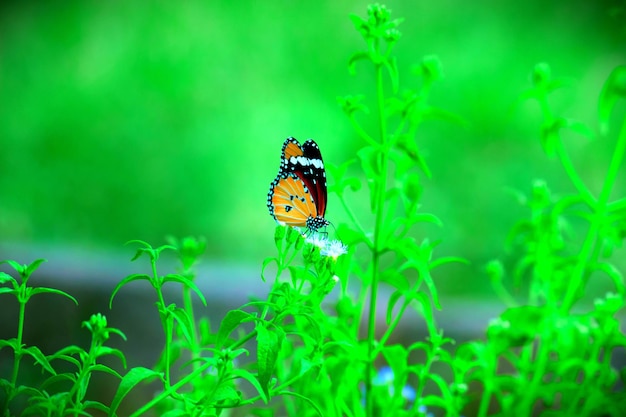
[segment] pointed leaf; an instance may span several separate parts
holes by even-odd
[[[280,328],[272,328],[271,330],[265,327],[265,323],[258,323],[256,327],[257,333],[257,359],[258,379],[265,395],[264,401],[269,401],[271,395],[269,391],[270,381],[271,381],[279,351],[285,336],[284,331]]]
[[[74,305],[78,305],[78,302],[74,297],[67,293],[63,291],[52,288],[41,287],[37,287],[32,289],[31,296],[37,295],[35,294],[48,293],[57,294],[65,297],[71,300],[76,304]]]
[[[428,326],[434,325],[434,321],[431,302],[426,294],[422,292],[418,292],[416,293],[408,294],[406,295],[408,299],[416,300],[420,308],[416,309],[424,316],[424,319]]]
[[[19,286],[18,282],[11,276],[10,275],[3,272],[0,272],[0,284],[5,284],[3,283],[9,282],[12,284],[13,288],[18,288]]]
[[[134,387],[143,381],[154,378],[158,378],[162,381],[162,374],[146,368],[140,367],[135,367],[130,370],[123,378],[111,403],[109,415],[114,415],[122,401]]]
[[[261,273],[261,277],[263,281],[263,282],[267,282],[266,280],[265,273],[265,269],[273,262],[277,264],[278,266],[278,258],[274,257],[267,257],[269,258],[265,258],[262,265]]]
[[[185,286],[185,287],[189,288],[196,293],[202,302],[205,307],[208,306],[206,300],[200,290],[194,282],[183,276],[178,274],[170,274],[165,276],[163,282],[178,282]]]
[[[188,343],[193,344],[192,332],[193,324],[189,316],[185,310],[181,308],[175,308],[172,312],[174,320],[178,323],[179,327]]]
[[[349,17],[353,24],[356,30],[361,33],[365,36],[369,33],[369,24],[366,20],[355,14],[350,14]]]
[[[251,320],[254,316],[242,310],[231,310],[226,314],[225,318],[221,322],[217,337],[216,343],[216,347],[220,348],[224,347],[226,341],[231,332],[236,328],[243,322]]]
[[[16,296],[19,294],[18,290],[7,287],[0,287],[0,294],[15,294]]]
[[[122,363],[123,367],[126,368],[126,360],[124,354],[121,350],[104,346],[100,346],[97,351],[96,353],[96,357],[99,358],[103,356],[110,355],[116,356]]]
[[[95,409],[103,412],[107,414],[108,414],[109,410],[109,407],[97,401],[89,400],[83,402],[83,405],[85,409]],[[87,415],[91,416],[91,413]]]
[[[38,347],[34,346],[30,346],[30,347],[23,349],[22,352],[30,356],[40,365],[49,372],[54,375],[56,374],[55,370],[52,368],[45,355],[40,351]]]
[[[389,299],[387,309],[386,320],[386,324],[389,326],[392,320],[393,310],[397,301],[401,298],[403,294],[399,291],[397,290],[392,293]]]
[[[249,382],[255,389],[262,398],[265,398],[265,393],[259,381],[253,374],[246,370],[241,368],[237,368],[232,371],[231,374],[234,377],[243,379]]]
[[[28,277],[43,263],[48,261],[45,259],[37,259],[27,266],[24,272],[24,274]]]
[[[76,374],[72,373],[65,373],[61,374],[54,375],[46,379],[42,384],[41,388],[44,389],[48,388],[49,386],[53,386],[58,383],[65,383],[69,382],[73,386],[76,382]]]
[[[599,263],[595,265],[596,269],[605,273],[613,282],[616,288],[616,291],[623,297],[626,293],[626,286],[624,282],[624,279],[620,271],[613,265],[609,263]]]
[[[612,71],[602,89],[600,96],[598,108],[598,116],[602,133],[604,134],[608,133],[610,124],[610,116],[618,100],[626,97],[626,66],[618,66]]]
[[[450,263],[459,263],[463,264],[468,265],[470,264],[469,260],[465,259],[466,258],[456,257],[451,256],[449,257],[444,257],[438,258],[430,262],[430,263],[429,267],[431,271],[439,266]]]
[[[81,359],[78,359],[72,356],[66,355],[55,356],[55,357],[48,359],[50,360],[54,359],[55,360],[61,360],[69,363],[75,365],[76,369],[80,369],[81,365]],[[82,352],[77,354],[78,358],[83,358],[87,356],[87,352],[82,351]]]
[[[17,351],[20,347],[16,338],[12,338],[7,340],[0,339],[0,350],[5,347],[11,347],[13,351]]]
[[[350,57],[348,61],[348,69],[351,75],[354,75],[356,72],[356,62],[363,60],[370,60],[370,55],[368,52],[364,51],[360,51],[353,53]]]
[[[4,261],[0,261],[0,265],[5,263],[9,265],[17,272],[22,276],[26,268],[25,264],[24,266],[15,261],[11,260],[6,260]]]
[[[106,373],[112,375],[121,380],[123,378],[122,377],[119,373],[112,369],[104,365],[100,364],[95,364],[88,368],[92,372],[101,372]]]
[[[112,303],[115,296],[118,291],[124,286],[134,281],[141,280],[145,280],[149,282],[151,281],[151,277],[146,274],[131,274],[118,283],[114,289],[111,295],[109,303],[109,308],[112,309]]]
[[[311,399],[295,392],[283,390],[278,392],[277,391],[277,395],[288,396],[292,396],[300,399],[308,403],[316,412],[318,416],[322,417],[325,415],[324,414],[318,405]]]

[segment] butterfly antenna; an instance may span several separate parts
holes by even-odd
[[[328,221],[330,222],[328,222],[331,227],[332,225],[332,227],[334,231],[334,235],[338,238],[339,238],[337,231],[337,230],[332,222]],[[339,240],[341,240],[340,238]]]

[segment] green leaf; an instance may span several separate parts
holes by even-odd
[[[401,298],[403,294],[401,291],[397,290],[392,293],[388,301],[386,319],[386,325],[390,325],[391,322],[393,317],[393,310],[397,301]]]
[[[117,357],[122,363],[123,367],[126,368],[126,360],[124,354],[121,350],[104,346],[100,346],[96,352],[96,357],[99,358],[103,356],[110,355]]]
[[[392,370],[394,374],[394,378],[399,378],[407,373],[407,368],[409,352],[405,347],[399,344],[395,344],[397,345],[385,346],[382,351],[382,352],[388,364]]]
[[[45,355],[41,352],[39,348],[35,346],[30,346],[30,347],[23,349],[22,352],[32,357],[38,364],[42,366],[45,370],[54,375],[56,374],[55,370],[52,368],[48,360]]]
[[[162,414],[161,413],[161,417],[190,417],[192,414],[189,412],[182,409],[171,409]],[[213,417],[216,414],[210,415],[211,414],[207,415]]]
[[[56,360],[61,360],[69,363],[73,365],[79,370],[81,366],[81,361],[75,357],[65,354],[59,354],[58,352],[54,354],[47,357],[49,361]],[[84,357],[88,353],[81,349],[81,350],[73,353],[80,357]]]
[[[408,280],[401,272],[396,269],[389,268],[382,271],[380,277],[380,282],[384,282],[387,283],[394,288],[401,291],[405,291],[408,290],[410,285]]]
[[[162,374],[147,368],[140,367],[136,367],[131,369],[122,379],[113,399],[110,408],[109,415],[114,415],[122,401],[134,387],[143,381],[154,378],[159,378],[162,382]]]
[[[112,303],[115,296],[118,291],[124,286],[134,281],[143,280],[150,282],[152,278],[146,274],[131,274],[123,279],[122,281],[117,284],[112,293],[110,299],[109,304],[109,308],[112,309]]]
[[[560,137],[559,132],[561,128],[565,127],[567,123],[564,118],[559,117],[544,123],[541,129],[541,143],[544,153],[549,157],[554,157],[560,141]]]
[[[419,403],[425,406],[436,407],[444,409],[448,409],[450,405],[449,404],[447,400],[439,396],[435,395],[428,395],[420,400]]]
[[[184,336],[188,343],[193,344],[194,342],[192,336],[193,329],[193,325],[192,321],[187,313],[184,309],[176,307],[172,310],[172,314],[174,319],[178,324]]]
[[[349,17],[353,24],[356,30],[360,33],[361,33],[364,38],[367,39],[370,35],[371,30],[368,21],[365,20],[359,16],[355,14],[350,14]]]
[[[403,195],[409,202],[408,207],[415,207],[420,200],[422,194],[423,188],[421,184],[420,176],[416,173],[410,173],[404,178],[403,185]]]
[[[208,305],[205,298],[195,283],[187,278],[179,274],[169,274],[164,277],[163,282],[176,282],[180,283],[186,287],[189,288],[196,293],[202,302],[205,307]]]
[[[18,282],[11,276],[3,272],[0,272],[0,284],[5,284],[3,283],[9,282],[12,284],[13,288],[18,288],[19,286]]]
[[[48,261],[45,259],[37,259],[25,268],[24,273],[25,277],[30,277],[35,270],[43,263]]]
[[[424,318],[426,323],[429,327],[434,326],[435,323],[432,311],[432,306],[430,301],[428,297],[425,293],[421,292],[415,292],[406,294],[407,299],[414,300],[418,301],[419,308],[416,310],[421,313]]]
[[[618,66],[611,72],[601,91],[599,100],[598,111],[598,115],[601,131],[603,134],[607,134],[609,130],[611,114],[618,100],[626,97],[626,66]]]
[[[498,339],[506,344],[506,346],[513,347],[523,346],[531,342],[540,331],[545,319],[549,314],[546,307],[539,306],[525,305],[526,306],[514,307],[509,308],[502,313],[499,319],[491,323],[487,331],[488,340],[493,340]]]
[[[267,282],[266,279],[265,274],[265,270],[272,262],[276,263],[277,266],[278,264],[278,258],[274,257],[269,257],[264,259],[262,266],[261,273],[261,277],[263,281],[263,282]]]
[[[50,386],[53,386],[58,383],[63,383],[68,382],[72,385],[76,384],[76,374],[72,373],[65,373],[61,374],[57,374],[50,377],[45,380],[42,384],[41,388],[44,389]]]
[[[9,346],[15,353],[20,347],[16,338],[12,338],[7,340],[1,339],[0,340],[0,350],[4,347]]]
[[[92,372],[101,372],[109,374],[114,376],[119,379],[122,379],[122,377],[119,373],[112,369],[104,365],[100,364],[97,364],[90,366],[89,369]]]
[[[83,407],[86,409],[94,409],[98,410],[107,414],[109,413],[109,407],[97,401],[89,400],[87,400],[83,402]],[[91,416],[90,412],[88,415]]]
[[[216,344],[216,348],[221,348],[225,346],[225,342],[232,331],[239,326],[242,322],[246,322],[252,320],[254,316],[242,310],[230,310],[226,315],[222,321],[219,328],[217,336]]]
[[[318,405],[311,399],[307,397],[292,391],[280,390],[282,391],[277,392],[277,395],[288,396],[292,396],[300,399],[306,402],[311,406],[312,406],[318,415],[318,416],[322,417],[325,415],[324,414]]]
[[[41,287],[37,287],[32,289],[31,296],[37,295],[35,294],[50,293],[60,295],[65,297],[71,300],[76,304],[74,305],[78,305],[78,302],[74,297],[67,293],[63,291],[52,288]]]
[[[0,294],[15,294],[16,296],[19,294],[19,290],[10,288],[8,287],[1,287],[0,290]]]
[[[241,392],[237,390],[234,384],[230,383],[222,382],[218,386],[213,392],[210,398],[211,403],[216,403],[221,405],[225,405],[234,406],[240,403],[242,396]]]
[[[412,213],[408,219],[407,218],[407,223],[411,225],[421,223],[430,223],[440,227],[444,226],[440,219],[436,216],[430,213]]]
[[[397,344],[390,346],[386,346],[382,352],[389,366],[392,370],[394,376],[393,381],[394,391],[398,397],[401,395],[403,389],[406,384],[408,376],[408,361],[409,351],[401,345]]]
[[[78,346],[74,345],[70,345],[60,349],[60,350],[49,356],[50,359],[63,359],[64,361],[63,357],[71,355],[80,354],[86,354],[87,352],[82,348]]]
[[[356,62],[363,60],[371,60],[370,55],[367,51],[360,51],[353,53],[350,57],[348,61],[348,69],[350,73],[350,74],[354,75],[356,72]]]
[[[626,294],[626,288],[623,277],[620,271],[613,265],[609,263],[598,263],[593,265],[594,269],[604,272],[613,282],[616,290],[623,298]]]
[[[269,401],[270,397],[269,389],[277,358],[283,341],[285,337],[284,331],[280,328],[272,328],[272,330],[265,327],[265,323],[257,323],[256,329],[257,333],[257,359],[258,379],[265,394],[263,398],[266,403]]]
[[[265,397],[265,393],[259,381],[253,374],[246,370],[241,368],[238,368],[233,370],[230,374],[233,378],[240,378],[245,380],[249,382],[255,389],[261,397]]]
[[[432,260],[429,265],[430,270],[433,270],[439,266],[451,263],[460,263],[465,265],[469,265],[470,263],[467,259],[459,257],[450,256],[448,257],[442,257]]]
[[[3,260],[5,261],[0,261],[0,265],[5,263],[11,266],[19,275],[23,277],[27,266],[19,264],[18,262],[11,260]]]

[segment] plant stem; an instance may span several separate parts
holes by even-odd
[[[379,277],[380,273],[380,258],[383,252],[382,231],[385,211],[384,206],[387,184],[388,151],[387,138],[387,130],[385,110],[385,102],[383,76],[383,67],[380,63],[376,65],[376,73],[378,108],[381,146],[379,174],[376,180],[378,183],[374,189],[377,194],[374,238],[374,244],[372,264],[372,276],[370,294],[368,325],[368,359],[366,369],[366,407],[368,416],[373,416],[373,403],[371,399],[371,390],[372,368],[375,361],[374,347],[376,340],[376,307]],[[379,48],[378,42],[373,46],[378,52]]]
[[[596,199],[594,197],[585,184],[581,179],[576,170],[564,146],[563,145],[562,141],[558,141],[557,145],[557,153],[559,157],[561,163],[568,177],[581,196],[588,205],[592,205]]]
[[[18,330],[16,348],[14,355],[14,362],[10,388],[6,400],[6,415],[9,416],[10,414],[8,407],[10,402],[15,394],[15,390],[19,373],[20,364],[22,356],[23,338],[23,332],[25,317],[25,306],[28,298],[23,299],[26,288],[24,282],[20,288],[20,295],[18,296],[19,308]]]
[[[170,350],[172,334],[172,325],[169,319],[169,312],[165,304],[165,301],[161,289],[162,283],[157,273],[156,264],[156,259],[151,259],[153,277],[152,278],[152,283],[157,293],[159,306],[159,313],[165,336],[165,366],[164,379],[166,388],[170,388]]]
[[[161,401],[173,394],[177,392],[177,390],[186,384],[192,381],[213,365],[212,363],[205,363],[193,371],[185,377],[181,379],[175,384],[170,386],[168,385],[164,391],[160,393],[147,403],[138,410],[131,414],[130,417],[136,417],[141,415],[153,407]]]
[[[569,286],[561,307],[562,313],[567,313],[575,303],[576,295],[583,282],[587,266],[594,261],[591,257],[593,249],[601,228],[608,214],[609,198],[624,158],[626,151],[626,118],[622,124],[617,143],[613,153],[609,167],[599,197],[592,208],[593,212],[590,226],[571,277]]]

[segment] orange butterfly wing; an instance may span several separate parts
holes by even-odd
[[[272,214],[276,220],[291,226],[305,227],[309,218],[317,216],[317,209],[310,193],[300,178],[293,174],[290,174],[284,177],[280,176],[275,179],[270,188],[270,200],[267,205],[271,204],[273,210]]]

